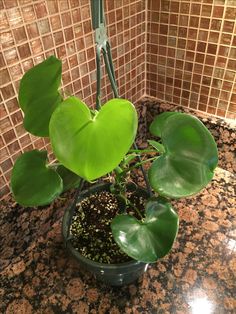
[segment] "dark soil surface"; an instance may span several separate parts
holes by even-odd
[[[110,224],[112,220],[120,211],[119,203],[115,195],[107,191],[102,191],[85,198],[77,205],[72,221],[70,232],[73,237],[71,241],[74,248],[79,251],[79,253],[91,260],[99,262],[111,264],[125,262],[126,262],[132,259],[121,251],[119,247],[114,240],[112,234]],[[144,212],[144,205],[145,201],[143,195],[137,195],[137,192],[128,192],[127,198],[129,199],[131,203],[138,207],[140,212]],[[135,210],[130,206],[127,210],[128,213],[135,216],[139,219]]]

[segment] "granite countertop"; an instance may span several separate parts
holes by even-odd
[[[34,208],[23,208],[15,203],[10,199],[1,203],[0,216],[0,249],[1,253],[0,268],[0,313],[46,314],[55,313],[109,313],[113,314],[124,313],[163,313],[193,314],[204,313],[227,314],[236,312],[236,302],[235,298],[236,284],[236,220],[235,175],[229,171],[217,168],[214,178],[210,184],[197,196],[172,202],[180,216],[180,225],[178,237],[170,254],[156,263],[150,265],[147,271],[139,281],[121,288],[110,287],[96,281],[93,276],[86,272],[69,256],[63,247],[61,233],[61,222],[64,209],[68,204],[67,199],[72,197],[74,192],[67,192],[63,197],[49,206],[38,209]]]

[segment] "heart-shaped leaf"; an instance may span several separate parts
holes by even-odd
[[[62,100],[62,98],[58,91],[60,85],[62,68],[61,61],[52,56],[41,63],[35,66],[25,73],[20,83],[19,94],[19,100],[20,106],[25,113],[24,124],[26,130],[35,135],[45,137],[49,136],[49,121],[54,110]]]
[[[50,169],[45,165],[47,157],[47,151],[42,151],[35,150],[24,153],[20,156],[16,161],[13,168],[11,179],[11,186],[14,197],[16,201],[20,204],[24,206],[34,206],[45,205],[49,204],[53,200],[61,193],[63,189],[63,185],[61,177],[52,169]]]
[[[108,101],[93,117],[87,106],[81,101],[75,97],[70,97],[62,103],[54,112],[50,121],[50,137],[54,153],[59,161],[67,168],[86,180],[91,181],[96,179],[112,171],[121,161],[128,151],[134,140],[137,129],[137,114],[135,108],[129,101],[121,99],[115,99]]]
[[[165,148],[165,153],[156,159],[149,170],[149,181],[154,190],[161,195],[173,198],[177,198],[189,196],[198,192],[207,185],[213,176],[213,171],[217,165],[218,159],[217,148],[214,139],[206,127],[195,117],[182,113],[175,113],[174,115],[170,115],[165,119],[165,123],[162,123],[157,132],[161,131],[160,137]]]
[[[139,221],[134,217],[126,214],[118,215],[112,220],[111,227],[114,238],[117,243],[124,252],[129,256],[139,261],[147,263],[154,262],[158,259],[164,257],[170,250],[176,237],[178,230],[178,223],[179,221],[178,216],[169,203],[164,199],[159,197],[150,200],[146,206],[146,216],[143,221]]]

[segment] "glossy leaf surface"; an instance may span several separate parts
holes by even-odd
[[[52,56],[47,59],[26,72],[22,79],[21,78],[19,93],[19,100],[20,106],[24,112],[25,115],[24,120],[24,125],[27,131],[37,136],[45,137],[49,136],[49,121],[53,112],[61,101],[62,98],[58,91],[60,85],[62,68],[61,61]]]
[[[152,134],[156,136],[161,137],[161,133],[167,119],[171,116],[178,114],[177,112],[165,112],[155,117],[151,124],[149,128],[151,134]]]
[[[115,240],[123,251],[129,256],[137,260],[148,263],[153,262],[160,258],[164,257],[170,250],[176,237],[178,230],[178,216],[170,204],[162,198],[154,198],[149,201],[146,206],[146,216],[143,221],[139,221],[135,217],[125,214],[116,216],[112,221],[111,226],[113,235]]]
[[[217,148],[214,140],[212,136],[205,126],[195,117],[181,113],[177,113],[168,117],[158,130],[161,130],[161,139],[165,149],[165,153],[156,159],[149,170],[149,181],[154,190],[161,195],[172,198],[177,198],[189,196],[198,192],[207,185],[212,178],[214,169],[217,166],[218,158]]]
[[[86,180],[91,181],[96,179],[106,174],[114,169],[121,161],[128,151],[134,140],[137,129],[137,114],[135,108],[129,101],[121,99],[115,99],[108,101],[93,117],[87,106],[76,97],[70,97],[61,104],[55,111],[52,116],[50,123],[50,137],[54,153],[59,161],[67,168]]]
[[[17,159],[13,168],[11,179],[11,186],[13,194],[15,198],[18,203],[24,206],[36,206],[49,204],[52,201],[61,193],[63,189],[63,185],[61,177],[52,169],[47,168],[46,163],[47,156],[47,152],[43,151],[33,150],[34,151],[27,152],[23,154]]]

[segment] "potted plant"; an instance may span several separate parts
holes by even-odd
[[[35,136],[49,137],[58,163],[47,164],[47,152],[35,150],[26,152],[17,159],[13,168],[11,180],[11,188],[16,201],[23,206],[38,206],[47,205],[67,189],[80,186],[73,205],[66,210],[63,221],[63,236],[68,249],[82,264],[107,282],[116,285],[127,283],[137,278],[145,269],[148,263],[154,262],[166,255],[173,245],[178,229],[178,217],[169,200],[190,196],[197,193],[207,185],[213,176],[213,172],[217,164],[217,148],[213,137],[203,124],[195,117],[180,112],[167,112],[155,117],[150,127],[150,131],[158,140],[150,140],[148,148],[142,150],[133,146],[137,130],[138,121],[135,107],[127,100],[117,98],[110,100],[98,110],[91,109],[74,95],[64,99],[59,90],[61,78],[61,61],[52,56],[28,71],[21,79],[19,93],[19,104],[24,113],[24,128]],[[131,172],[144,163],[149,165],[147,182],[155,193],[145,191],[131,182]],[[95,234],[99,223],[103,229],[109,230],[107,238],[93,239],[88,243],[91,234]],[[115,246],[115,255],[121,263],[113,262],[109,256]],[[105,240],[111,243],[105,256],[103,250]],[[106,204],[100,208],[95,204],[101,197]],[[89,218],[93,217],[92,226],[83,221],[85,216]],[[97,243],[93,257],[90,249]],[[91,187],[86,186],[82,192],[82,185],[86,181]],[[84,242],[80,236],[83,231],[86,236]],[[97,183],[101,177],[106,184]],[[104,219],[107,215],[103,208],[109,212],[108,219]]]
[[[138,122],[137,113],[133,104],[127,100],[119,98],[115,77],[110,48],[106,33],[102,0],[91,0],[91,6],[93,27],[95,31],[97,74],[96,110],[90,108],[75,96],[64,98],[60,90],[62,67],[61,61],[52,56],[26,72],[20,82],[19,97],[19,104],[24,113],[24,128],[34,136],[49,137],[54,154],[58,162],[53,164],[47,163],[47,152],[35,150],[26,152],[17,159],[13,168],[11,179],[11,187],[13,195],[18,203],[24,206],[40,206],[48,204],[65,191],[76,186],[77,190],[73,203],[69,205],[63,217],[62,234],[66,247],[79,263],[94,273],[97,277],[112,285],[126,284],[136,279],[147,267],[148,263],[154,262],[163,257],[170,251],[178,231],[178,216],[169,200],[189,196],[197,193],[207,185],[212,178],[218,160],[216,144],[211,134],[197,118],[183,113],[173,112],[164,113],[154,118],[149,130],[156,140],[149,140],[147,149],[139,149],[135,144]],[[100,84],[101,76],[100,55],[103,55],[106,68],[115,97],[101,106]],[[135,173],[140,166],[146,185],[146,189],[139,187],[133,181],[132,173]],[[144,163],[148,168],[148,178],[143,168]]]

